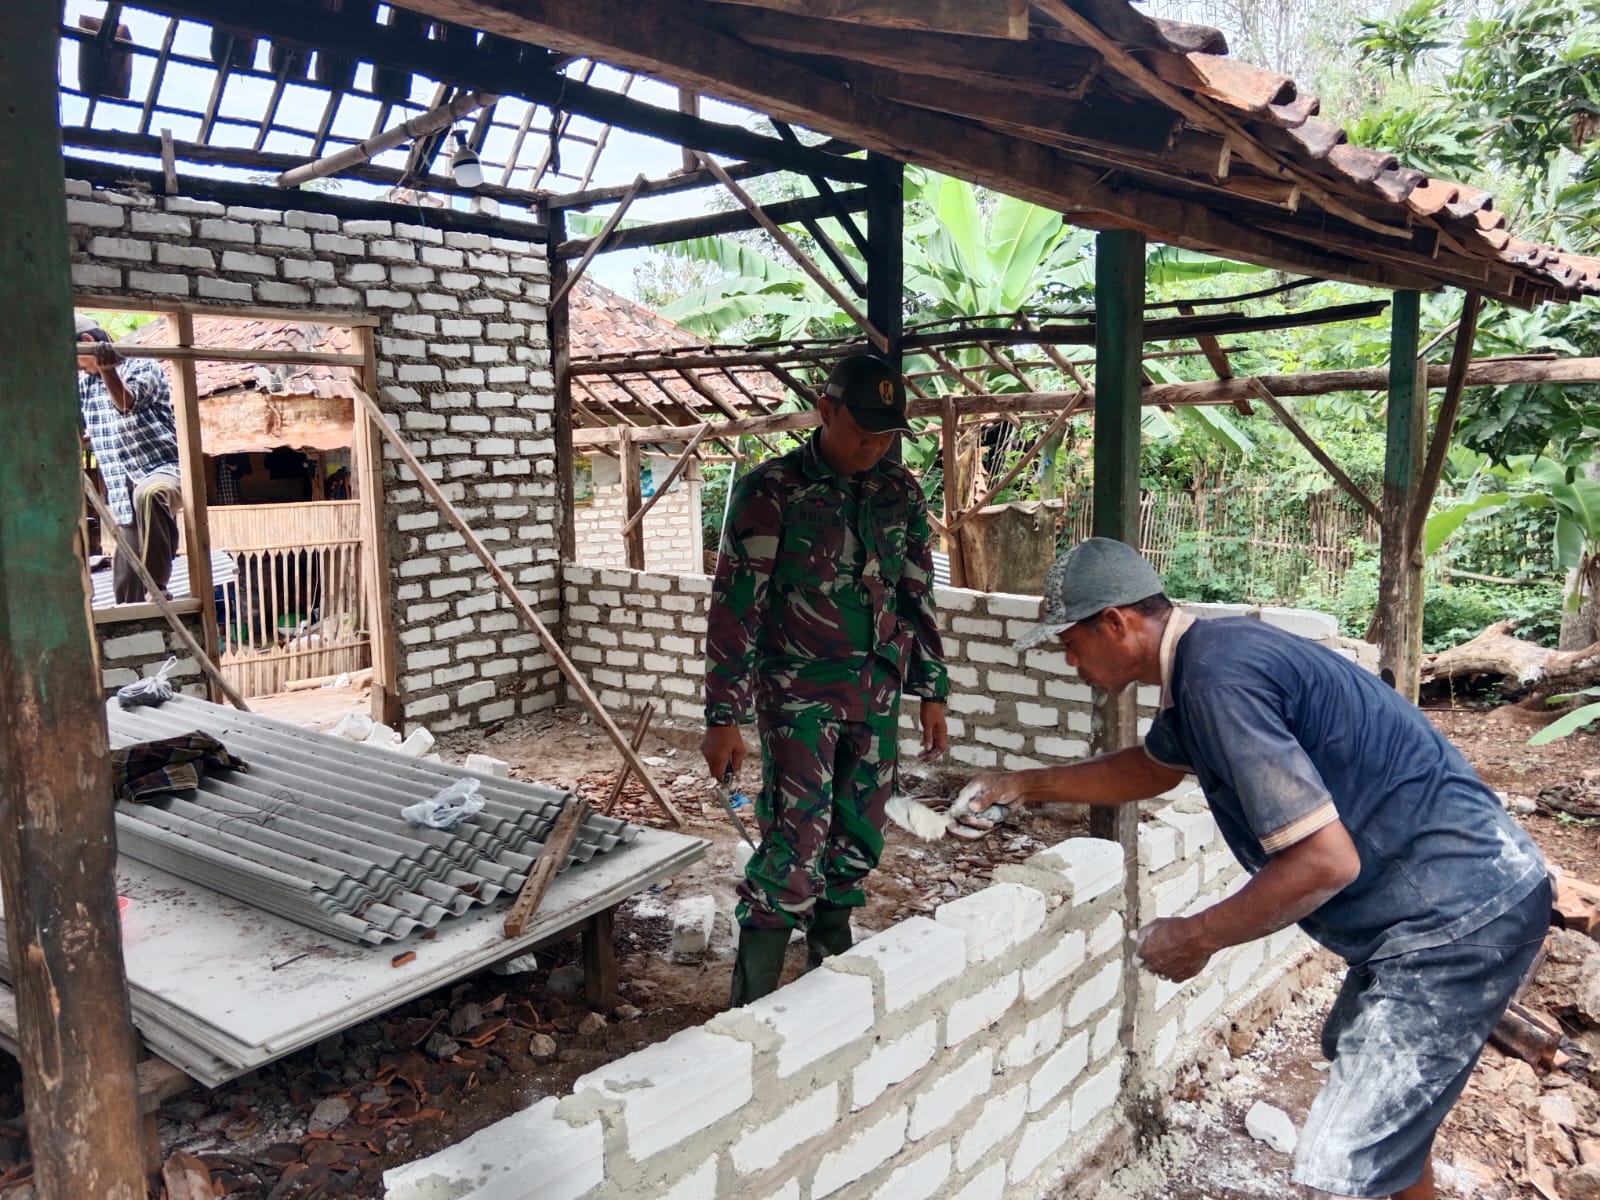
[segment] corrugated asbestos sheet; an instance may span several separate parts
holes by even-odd
[[[488,778],[178,695],[158,708],[123,709],[107,704],[112,747],[171,737],[197,730],[210,734],[248,764],[248,770],[207,773],[198,789],[143,804],[116,803],[118,850],[129,857],[306,926],[348,940],[373,944],[396,940],[519,890],[569,792],[535,784]],[[448,831],[411,827],[400,811],[463,778],[480,778],[485,808]],[[632,840],[639,831],[625,822],[590,812],[562,869]]]

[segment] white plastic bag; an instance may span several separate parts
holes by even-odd
[[[475,778],[465,778],[456,781],[431,798],[404,808],[401,813],[412,827],[429,827],[437,829],[449,829],[468,816],[475,814],[484,808],[484,801],[476,795],[482,782]]]
[[[138,706],[158,706],[173,696],[174,690],[168,679],[169,674],[176,669],[177,661],[176,656],[168,658],[153,675],[140,679],[119,689],[117,695],[119,706],[125,710]]]

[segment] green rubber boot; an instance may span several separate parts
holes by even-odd
[[[808,969],[815,969],[825,958],[844,953],[852,947],[853,941],[850,924],[852,908],[819,905],[814,912],[813,920],[806,936],[808,951]]]
[[[790,930],[773,930],[742,927],[732,976],[731,1007],[737,1008],[771,993],[778,988],[790,935]]]

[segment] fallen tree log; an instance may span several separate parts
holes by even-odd
[[[1423,686],[1446,682],[1483,684],[1498,681],[1502,695],[1508,698],[1537,697],[1581,689],[1600,682],[1600,641],[1576,651],[1554,651],[1514,636],[1515,621],[1507,620],[1493,624],[1467,642],[1422,658],[1420,681]]]

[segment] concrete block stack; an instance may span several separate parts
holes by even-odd
[[[559,565],[553,386],[546,332],[547,268],[541,247],[531,242],[383,220],[344,220],[327,214],[259,209],[106,189],[68,180],[74,286],[109,307],[124,299],[130,309],[176,300],[228,308],[280,309],[288,319],[375,317],[379,380],[400,400],[390,419],[546,622],[557,619]],[[423,720],[436,732],[484,723],[555,704],[559,679],[553,664],[406,471],[391,459],[385,462],[385,503],[399,690],[407,725]]]
[[[1087,1152],[1112,1122],[1122,1095],[1120,853],[1115,846],[1075,838],[1021,865],[1030,883],[1003,882],[876,935],[771,996],[592,1072],[559,1102],[546,1100],[450,1149],[386,1174],[390,1200],[438,1195],[489,1196],[501,1180],[539,1178],[542,1200],[638,1196],[714,1198],[787,1196],[797,1200],[863,1196],[980,1197],[1036,1188]]]

